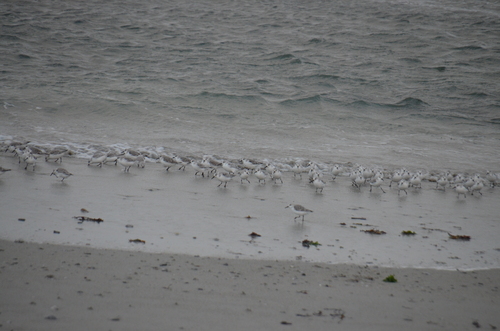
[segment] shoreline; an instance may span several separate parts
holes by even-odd
[[[35,243],[18,243],[0,240],[0,255],[3,261],[0,270],[0,278],[3,293],[0,299],[0,326],[12,330],[32,329],[43,330],[111,330],[155,330],[162,328],[181,330],[234,330],[235,326],[242,330],[268,329],[295,330],[300,328],[357,330],[368,328],[375,330],[394,330],[475,329],[479,327],[493,330],[500,327],[499,269],[467,272],[426,269],[406,269],[360,266],[349,264],[330,265],[322,263],[251,260],[137,252]],[[393,283],[383,282],[391,274],[398,280]]]
[[[295,179],[291,173],[284,173],[284,184],[258,184],[254,176],[249,184],[240,184],[238,179],[229,182],[227,188],[217,187],[219,181],[195,176],[193,169],[165,171],[161,165],[148,163],[144,169],[134,167],[126,174],[117,166],[92,167],[83,159],[64,158],[62,165],[51,162],[40,162],[35,171],[27,170],[12,157],[0,156],[2,167],[13,169],[0,178],[0,206],[4,221],[1,226],[0,239],[117,249],[155,253],[169,253],[231,258],[320,262],[332,264],[349,264],[374,266],[471,270],[500,268],[500,247],[497,243],[498,221],[495,216],[498,210],[496,200],[498,189],[484,188],[484,194],[457,198],[456,193],[434,190],[435,183],[424,182],[422,189],[409,189],[407,194],[398,195],[398,189],[385,187],[387,193],[369,192],[369,187],[355,188],[351,186],[349,178],[343,177],[328,181],[323,193],[316,193],[314,187],[304,179]],[[305,217],[305,222],[294,221],[295,214],[285,207],[291,203],[298,203],[315,211]],[[74,174],[63,182],[50,174],[56,167],[64,167]],[[80,216],[104,220],[102,223],[82,222],[74,218]],[[471,241],[452,240],[448,234],[471,236]],[[306,248],[301,244],[303,240],[318,241],[320,246]],[[381,230],[383,235],[370,234],[370,230]],[[402,231],[416,232],[413,236],[402,235]],[[129,242],[136,239],[143,240],[145,244]],[[254,238],[248,236],[253,232],[262,236]]]
[[[286,173],[283,185],[229,182],[226,189],[218,187],[218,181],[194,176],[193,170],[166,172],[160,164],[147,164],[145,169],[133,168],[127,174],[116,166],[90,167],[81,159],[65,158],[62,164],[40,162],[35,171],[24,171],[15,158],[0,156],[1,166],[13,169],[0,179],[2,220],[0,235],[0,281],[2,288],[0,303],[0,327],[12,330],[89,330],[156,330],[162,328],[188,330],[239,330],[271,329],[282,330],[310,328],[325,330],[334,327],[349,330],[369,329],[373,330],[496,329],[500,326],[499,308],[500,250],[497,245],[496,189],[486,190],[481,197],[457,199],[454,193],[433,190],[431,183],[400,197],[394,189],[385,194],[353,189],[346,177],[328,182],[323,194],[316,194],[306,179],[299,180]],[[301,223],[284,207],[293,202],[302,203],[315,211]],[[63,182],[50,176],[53,169],[63,166],[74,174]],[[471,241],[450,240],[447,233],[471,235]],[[321,246],[305,248],[300,242],[305,239],[321,242]],[[104,222],[80,222],[75,216],[99,218]],[[362,233],[372,228],[386,231],[385,236]],[[415,230],[416,236],[402,236],[401,230]],[[391,274],[398,282],[383,282]],[[254,238],[249,236],[253,231],[263,236]]]

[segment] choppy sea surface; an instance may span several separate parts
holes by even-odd
[[[212,154],[230,158],[285,159],[308,159],[326,163],[347,162],[388,167],[407,167],[437,170],[480,171],[500,171],[500,3],[495,1],[457,0],[429,1],[425,0],[253,1],[206,0],[196,1],[4,1],[0,3],[0,141],[27,139],[41,145],[69,147],[79,156],[86,157],[99,148],[130,147],[192,155]]]

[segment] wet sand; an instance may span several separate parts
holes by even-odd
[[[132,168],[129,174],[114,166],[88,167],[85,160],[64,158],[62,166],[74,174],[63,182],[49,175],[57,164],[40,162],[34,172],[19,165],[14,157],[0,156],[1,166],[13,169],[0,178],[0,230],[1,282],[0,325],[7,330],[159,329],[210,330],[259,329],[340,328],[354,330],[368,328],[376,330],[469,329],[494,329],[500,326],[499,310],[500,250],[498,244],[498,189],[485,189],[482,196],[457,197],[455,193],[434,190],[434,183],[424,183],[423,189],[410,189],[407,195],[385,187],[387,194],[351,187],[347,177],[329,181],[321,195],[304,179],[294,179],[292,174],[286,173],[283,184],[266,184],[230,182],[225,190],[217,181],[195,176],[193,170],[165,172],[159,164],[147,164],[145,169]],[[293,220],[294,215],[285,207],[290,203],[299,203],[315,211],[302,222]],[[101,218],[103,222],[79,222],[74,216]],[[452,240],[447,233],[471,236],[471,241]],[[300,243],[304,240],[318,241],[321,245],[307,248]],[[384,231],[383,236],[362,232],[371,229]],[[382,281],[391,274],[398,280],[394,283]],[[403,236],[401,231],[415,231],[415,236]],[[249,237],[253,231],[262,237]]]
[[[172,169],[167,173],[161,165],[148,163],[144,169],[132,168],[129,173],[124,173],[120,166],[88,167],[86,160],[65,158],[62,165],[40,161],[34,172],[17,164],[17,157],[0,157],[1,166],[13,169],[1,177],[0,184],[2,219],[0,239],[85,246],[126,250],[235,258],[279,260],[298,260],[329,263],[351,263],[359,265],[473,270],[488,268],[500,268],[500,247],[498,240],[500,223],[498,201],[500,189],[484,188],[483,194],[458,198],[450,187],[445,192],[435,189],[435,183],[424,182],[422,189],[407,189],[408,195],[384,184],[385,194],[375,187],[371,194],[366,186],[359,189],[351,186],[349,178],[339,177],[334,181],[330,179],[321,194],[304,178],[294,178],[292,173],[284,173],[284,183],[274,184],[268,179],[266,184],[258,184],[255,177],[250,177],[251,183],[240,184],[237,178],[227,184],[227,188],[217,187],[219,181],[196,176],[189,165],[185,172]],[[295,214],[285,207],[291,203],[298,203],[314,211],[304,221],[294,220]],[[59,165],[74,174],[63,182],[49,174]],[[79,222],[74,216],[102,219],[103,223]],[[317,241],[321,246],[305,248],[300,243],[304,240]],[[470,236],[470,241],[451,240],[448,234]],[[145,240],[145,245],[130,243],[131,239]],[[381,235],[365,233],[373,229],[386,233]],[[402,231],[414,231],[414,236],[404,236]],[[255,232],[262,236],[253,239],[248,235]]]

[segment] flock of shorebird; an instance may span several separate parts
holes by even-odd
[[[392,171],[382,169],[351,165],[335,165],[331,167],[308,161],[295,161],[284,163],[251,160],[247,159],[232,161],[218,159],[212,156],[205,156],[201,158],[180,156],[172,154],[159,154],[128,149],[123,151],[99,151],[93,154],[88,160],[87,165],[101,167],[106,164],[121,165],[124,172],[129,172],[132,166],[144,168],[147,162],[160,163],[167,172],[172,168],[184,171],[188,165],[194,170],[194,175],[204,177],[217,179],[220,183],[218,187],[222,186],[226,188],[229,182],[238,176],[241,184],[249,183],[252,176],[256,178],[259,185],[266,185],[266,180],[272,181],[274,185],[283,184],[284,173],[293,173],[293,179],[302,179],[303,175],[307,175],[309,183],[314,188],[316,193],[321,195],[329,180],[333,181],[339,176],[349,177],[353,189],[359,190],[363,187],[370,186],[370,193],[374,189],[379,189],[382,193],[386,193],[383,187],[384,183],[388,182],[388,187],[396,186],[399,195],[403,192],[407,195],[410,188],[421,189],[424,181],[435,183],[438,190],[444,190],[448,187],[453,188],[458,197],[476,193],[482,195],[481,190],[486,186],[495,187],[499,182],[499,175],[491,172],[487,171],[484,177],[479,174],[470,175],[466,174],[454,174],[447,172],[434,174],[426,173],[421,171],[411,172],[404,168]],[[19,158],[19,164],[24,164],[27,171],[31,167],[33,172],[39,158],[61,164],[63,157],[75,154],[64,148],[55,148],[49,151],[29,143],[12,142],[4,146],[4,151]],[[304,220],[304,215],[313,212],[301,205],[293,205],[286,206]],[[60,167],[53,170],[51,174],[63,181],[73,175],[64,168]],[[0,175],[11,170],[0,167]]]

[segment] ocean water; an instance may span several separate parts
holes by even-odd
[[[469,172],[500,171],[500,3],[495,1],[459,0],[429,1],[425,0],[253,1],[207,0],[191,2],[179,1],[4,1],[0,3],[0,102],[0,141],[25,139],[44,146],[66,146],[83,158],[99,149],[119,146],[199,156],[209,154],[230,158],[251,158],[275,160],[307,159],[328,164],[349,162],[386,168],[407,167],[412,169],[465,171]]]

